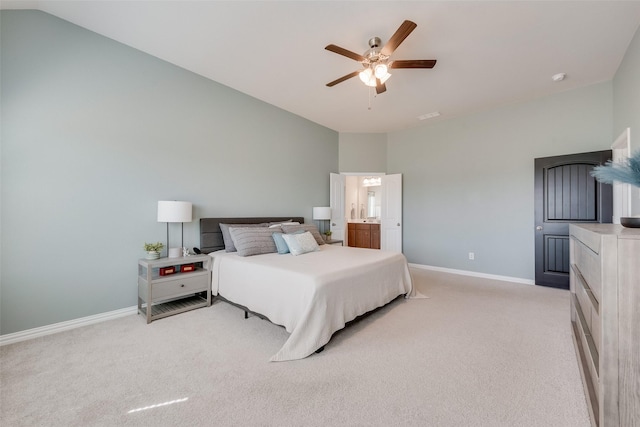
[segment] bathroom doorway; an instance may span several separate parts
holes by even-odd
[[[362,247],[379,248],[396,252],[402,252],[402,175],[398,174],[387,175],[383,173],[343,173],[330,175],[330,196],[332,212],[331,227],[333,238],[343,240],[345,245]],[[351,234],[349,228],[351,223]]]

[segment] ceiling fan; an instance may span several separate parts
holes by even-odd
[[[377,37],[371,38],[368,43],[370,47],[363,55],[358,54],[333,44],[326,46],[325,49],[344,56],[359,62],[363,65],[364,69],[355,71],[326,84],[326,86],[331,87],[335,85],[358,75],[363,82],[368,86],[376,88],[376,93],[380,94],[386,91],[385,83],[391,75],[387,70],[392,69],[411,68],[420,69],[424,68],[429,69],[435,66],[437,60],[389,60],[390,57],[397,48],[404,40],[417,26],[413,21],[405,20],[389,40],[385,46],[380,49],[381,39]]]

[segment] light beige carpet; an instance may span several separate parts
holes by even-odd
[[[397,300],[334,335],[324,352],[299,361],[271,363],[267,360],[282,346],[288,335],[284,329],[254,317],[244,321],[242,311],[223,302],[146,324],[141,316],[131,316],[7,346],[0,348],[1,426],[116,426],[125,425],[176,426],[317,426],[589,426],[589,419],[570,333],[567,291],[412,269],[417,288],[430,299]]]

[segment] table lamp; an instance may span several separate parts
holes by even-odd
[[[167,256],[171,258],[182,256],[182,247],[184,246],[183,235],[183,222],[192,222],[192,203],[183,201],[158,201],[157,222],[167,222]],[[169,222],[175,223],[180,221],[182,235],[180,248],[169,248]]]
[[[313,207],[313,220],[319,221],[322,225],[326,221],[331,219],[331,207]],[[323,233],[326,231],[324,224],[320,227],[320,232]]]

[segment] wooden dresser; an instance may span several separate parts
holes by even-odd
[[[640,426],[640,230],[611,224],[570,224],[570,261],[571,321],[575,346],[593,426],[601,427],[618,426]]]

